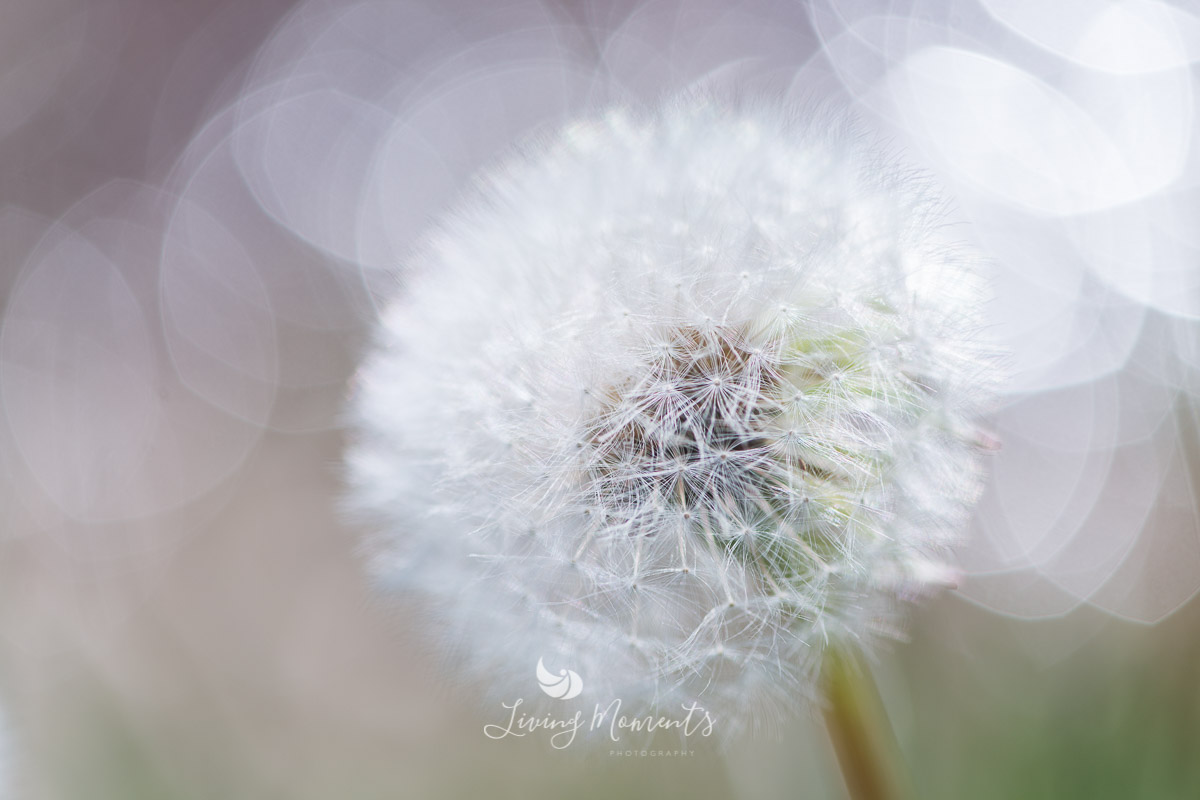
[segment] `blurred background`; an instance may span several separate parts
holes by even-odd
[[[841,798],[842,788],[820,725],[802,717],[774,737],[657,761],[553,751],[542,742],[485,739],[480,727],[496,720],[471,687],[449,681],[414,608],[371,594],[360,572],[355,533],[337,519],[341,406],[382,297],[399,290],[391,271],[476,171],[531,131],[614,102],[651,102],[691,85],[716,85],[799,103],[832,99],[943,182],[956,200],[962,230],[994,259],[993,329],[1012,354],[1012,381],[992,424],[1002,443],[964,560],[967,581],[913,615],[911,640],[881,653],[876,676],[923,798],[1200,798],[1200,139],[1195,118],[1200,74],[1200,7],[1183,0],[794,0],[538,0],[0,0],[0,688],[9,797],[36,800],[539,797]]]

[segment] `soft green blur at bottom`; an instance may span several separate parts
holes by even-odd
[[[779,737],[740,742],[725,754],[706,748],[687,758],[653,760],[557,753],[538,741],[486,741],[471,703],[444,695],[445,721],[426,733],[417,722],[407,725],[403,705],[394,708],[394,724],[365,728],[296,707],[274,707],[279,698],[258,698],[262,706],[229,713],[184,702],[176,708],[123,708],[95,682],[82,676],[54,709],[56,733],[35,753],[55,793],[36,796],[98,800],[176,800],[258,798],[377,800],[388,798],[778,798],[838,798],[842,792],[833,755],[817,718],[790,723]],[[921,798],[1035,800],[1162,800],[1200,796],[1200,602],[1194,602],[1156,628],[1106,620],[1100,612],[1083,609],[1061,620],[1037,622],[1006,620],[949,595],[921,611],[914,621],[912,641],[880,655],[875,673]],[[280,735],[280,751],[268,758],[269,740]],[[415,696],[428,691],[415,683],[406,689]]]

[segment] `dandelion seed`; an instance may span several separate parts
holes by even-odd
[[[382,319],[377,350],[363,367],[353,410],[355,437],[347,455],[350,506],[373,526],[374,566],[381,580],[415,591],[433,608],[467,675],[480,676],[499,697],[528,696],[530,663],[541,657],[581,674],[589,696],[671,712],[698,698],[729,734],[813,693],[825,649],[896,629],[905,601],[931,591],[980,491],[976,419],[994,384],[994,362],[979,334],[981,292],[972,253],[942,238],[943,203],[929,186],[828,113],[806,119],[764,104],[741,106],[692,97],[655,113],[611,112],[494,169],[438,228],[406,273],[405,291]],[[536,609],[554,609],[552,625]]]

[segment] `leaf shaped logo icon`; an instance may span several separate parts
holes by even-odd
[[[543,658],[539,658],[536,670],[539,684],[543,692],[551,697],[564,700],[574,699],[582,692],[583,687],[581,678],[574,670],[563,669],[556,675],[544,667]]]

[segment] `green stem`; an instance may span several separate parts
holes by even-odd
[[[913,795],[894,735],[869,670],[858,655],[850,651],[831,649],[826,655],[823,672],[823,681],[826,698],[825,721],[850,797],[854,800],[906,800]]]

